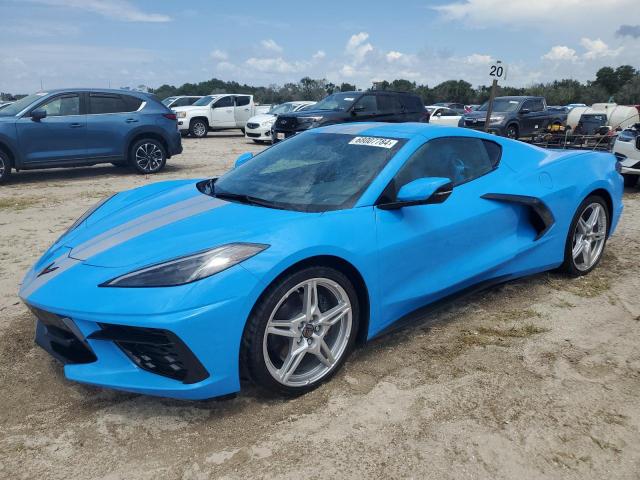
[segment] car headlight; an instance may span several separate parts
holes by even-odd
[[[182,111],[180,111],[176,113],[178,119],[179,118],[185,118],[186,116],[186,112]]]
[[[55,243],[57,243],[63,238],[74,230],[82,223],[86,220],[101,207],[117,194],[115,194],[100,201],[89,209],[70,226],[56,241]]]
[[[491,116],[489,121],[491,122],[489,123],[499,123],[503,121],[505,117],[503,116]]]
[[[268,120],[261,123],[261,127],[270,127],[274,124],[274,120]]]
[[[181,257],[140,269],[110,280],[100,285],[102,287],[162,287],[184,285],[213,275],[231,267],[249,258],[266,249],[269,245],[248,243],[232,243],[186,256]]]
[[[324,118],[321,116],[308,116],[304,117],[299,117],[299,121],[305,123],[316,123],[322,120]]]

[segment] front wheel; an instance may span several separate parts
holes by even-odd
[[[518,139],[519,135],[518,126],[513,124],[508,126],[505,133],[508,138],[514,139]]]
[[[158,141],[154,139],[143,139],[134,143],[131,148],[130,155],[130,160],[131,164],[136,171],[142,174],[152,174],[157,173],[163,169],[166,163],[167,155],[164,146]]]
[[[200,119],[196,119],[191,122],[189,132],[191,135],[197,138],[202,138],[207,136],[208,132],[208,124],[204,120]]]
[[[624,184],[625,187],[635,187],[638,182],[638,176],[636,175],[627,174],[623,174]]]
[[[597,195],[591,195],[584,200],[577,209],[571,224],[566,241],[565,250],[565,258],[562,269],[571,276],[580,276],[588,274],[597,266],[602,256],[606,243],[610,221],[607,207],[603,198]]]
[[[357,296],[353,286],[347,277],[339,271],[325,267],[310,267],[292,274],[268,288],[254,308],[243,336],[243,365],[254,382],[267,390],[286,395],[298,395],[308,392],[333,376],[343,364],[354,345],[359,321],[359,308]]]
[[[0,149],[0,184],[7,181],[11,173],[11,164],[8,155]]]

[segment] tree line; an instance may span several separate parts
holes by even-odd
[[[572,103],[584,103],[588,105],[599,102],[615,101],[620,104],[640,104],[640,71],[629,65],[623,65],[616,68],[604,67],[597,71],[594,79],[583,83],[572,79],[564,79],[520,88],[504,86],[499,88],[498,95],[526,95],[545,96],[549,105],[564,105]],[[162,99],[173,95],[204,95],[220,93],[242,93],[254,95],[256,102],[263,104],[276,104],[288,101],[303,100],[319,100],[331,93],[357,90],[357,86],[349,83],[335,84],[324,79],[313,79],[305,76],[300,81],[287,83],[283,85],[253,86],[232,81],[224,81],[216,78],[198,83],[186,83],[178,87],[166,84],[150,91]],[[403,79],[377,82],[375,88],[381,89],[412,92],[420,95],[426,105],[444,101],[460,102],[466,104],[481,104],[489,98],[490,86],[473,87],[470,83],[463,80],[449,80],[432,87]],[[14,99],[14,96],[2,93],[1,98],[7,100]]]

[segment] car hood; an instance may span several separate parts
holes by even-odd
[[[269,114],[260,114],[254,116],[249,119],[247,123],[260,123],[266,121],[274,121],[276,117],[275,115]]]
[[[198,180],[169,182],[118,194],[101,207],[84,222],[60,241],[56,249],[63,247],[69,251],[68,256],[86,264],[101,267],[126,267],[135,268],[153,264],[234,242],[249,242],[270,244],[281,229],[291,228],[298,221],[306,221],[319,214],[280,210],[225,201],[201,193],[197,187]]]
[[[302,111],[294,112],[281,115],[282,116],[298,118],[303,117],[311,117],[320,116],[327,119],[331,118],[335,118],[339,117],[342,118],[347,114],[343,111],[325,110],[304,110]]]
[[[197,112],[204,112],[204,113],[208,112],[209,108],[208,106],[184,106],[180,107],[171,107],[171,109],[175,112],[192,112],[190,113]]]
[[[486,111],[473,111],[471,112],[462,114],[461,116],[466,119],[485,119],[486,117]],[[492,112],[495,113],[502,113],[500,112]]]

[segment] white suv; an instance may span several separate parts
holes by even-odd
[[[622,167],[621,172],[623,176],[625,186],[631,187],[637,184],[640,173],[640,123],[628,128],[619,133],[614,144],[613,152],[620,162]]]
[[[257,143],[272,142],[271,129],[276,119],[278,114],[283,114],[292,112],[296,112],[316,103],[313,101],[295,101],[293,102],[288,102],[273,106],[267,113],[260,114],[252,117],[247,121],[245,129],[245,137],[252,140]]]
[[[243,133],[248,119],[255,114],[255,107],[252,95],[232,94],[219,94],[205,96],[190,106],[173,108],[178,120],[178,128],[183,136],[190,135],[200,138],[206,136],[209,131],[232,129],[241,129]]]

